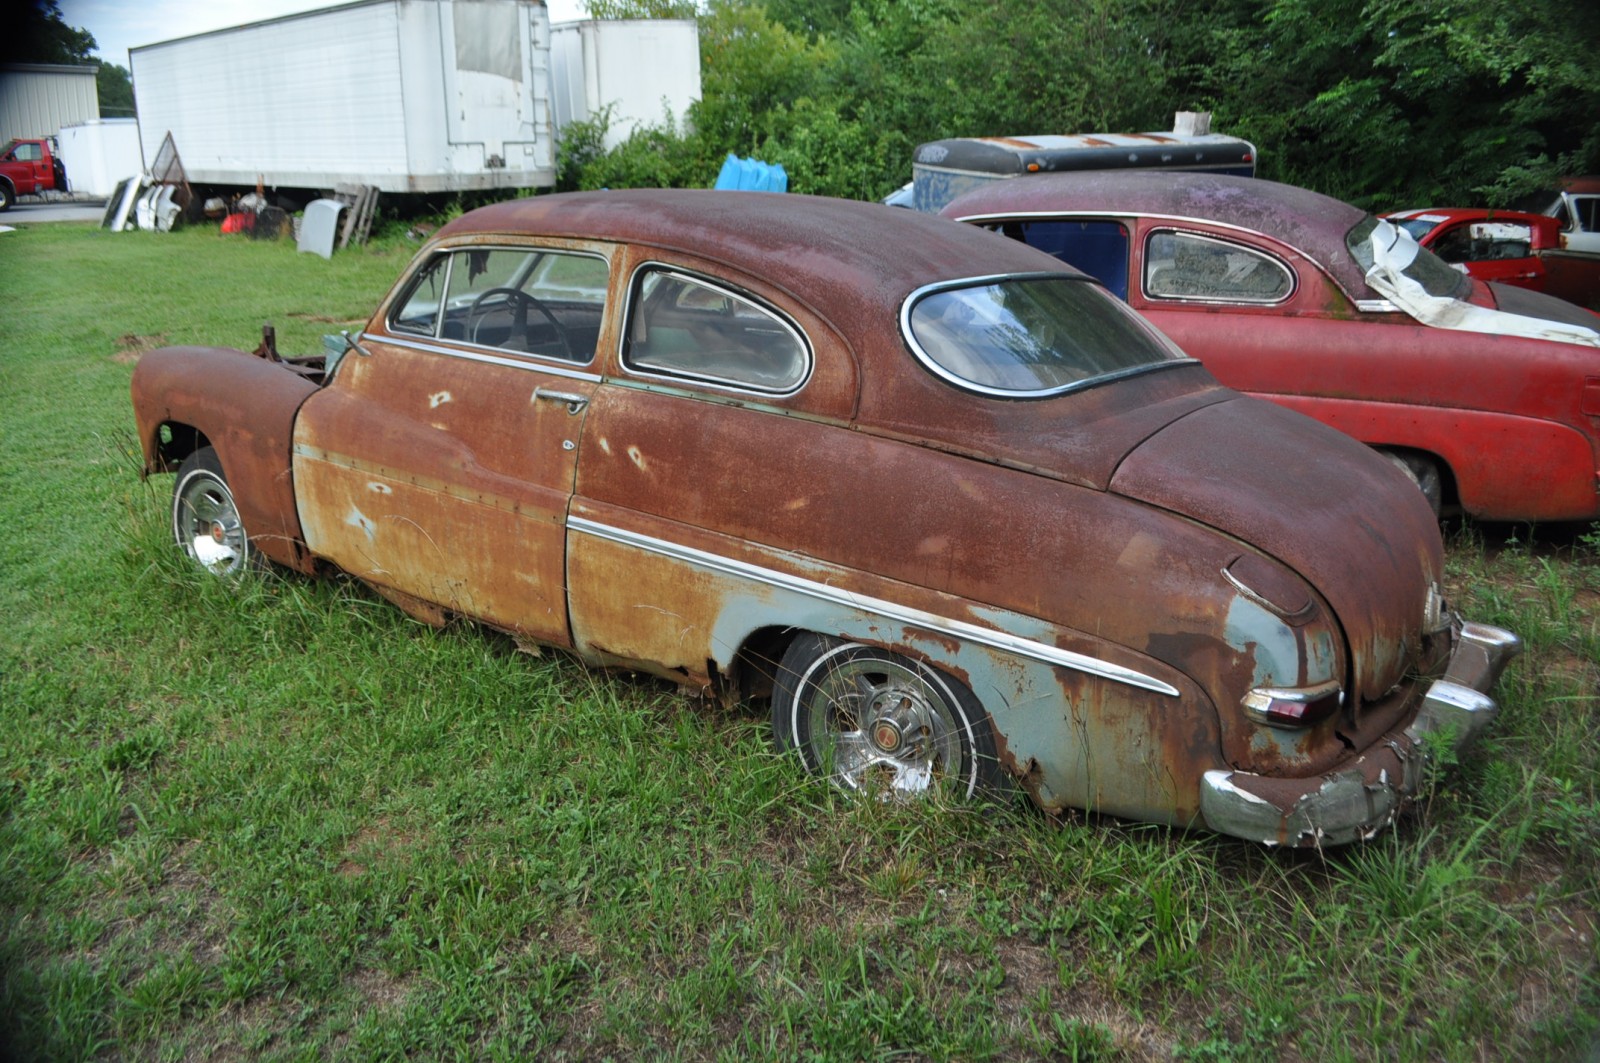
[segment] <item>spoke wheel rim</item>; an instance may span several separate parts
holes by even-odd
[[[967,727],[948,687],[913,664],[847,646],[817,661],[803,681],[799,716],[806,722],[817,767],[846,789],[875,791],[887,797],[920,795],[951,781],[965,784],[962,734]]]
[[[221,576],[231,576],[243,568],[247,555],[246,536],[230,491],[224,483],[208,474],[196,474],[182,487],[175,506],[174,530],[178,542],[188,556],[212,573]]]

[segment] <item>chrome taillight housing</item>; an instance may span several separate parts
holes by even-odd
[[[1309,727],[1332,716],[1343,703],[1342,686],[1335,679],[1311,686],[1292,688],[1268,687],[1252,688],[1240,702],[1252,721],[1276,727]]]

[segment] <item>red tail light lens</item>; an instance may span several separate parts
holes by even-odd
[[[1342,689],[1335,680],[1303,688],[1253,688],[1241,701],[1247,713],[1254,721],[1276,727],[1308,727],[1327,719],[1337,711],[1342,702]]]

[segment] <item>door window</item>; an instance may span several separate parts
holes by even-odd
[[[1263,253],[1239,244],[1194,234],[1160,230],[1150,236],[1145,246],[1144,285],[1146,294],[1154,298],[1196,299],[1256,303],[1274,303],[1287,299],[1294,289],[1293,275],[1283,263]]]
[[[441,253],[421,266],[389,324],[394,331],[585,364],[593,359],[604,312],[609,272],[608,262],[596,255],[547,249],[476,248]]]
[[[999,227],[1004,234],[1045,252],[1095,278],[1120,299],[1126,300],[1128,292],[1129,241],[1126,228],[1120,223],[1112,221],[1045,220],[1006,222]]]

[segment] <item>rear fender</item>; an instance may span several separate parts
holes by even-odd
[[[280,365],[232,348],[173,347],[150,351],[141,358],[132,379],[132,399],[143,456],[143,474],[172,471],[191,450],[207,442],[216,449],[240,514],[255,546],[271,560],[306,572],[313,567],[297,517],[291,470],[291,441],[294,419],[302,402],[317,390],[317,385]],[[163,444],[162,429],[167,427],[170,442]]]

